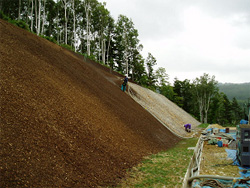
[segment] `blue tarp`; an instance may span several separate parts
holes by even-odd
[[[250,167],[239,167],[241,177],[245,178],[249,178],[250,176]]]
[[[226,149],[227,155],[228,153],[228,158],[232,159],[234,161],[233,164],[234,165],[235,165],[239,166],[239,172],[241,177],[243,178],[250,177],[250,167],[240,167],[240,166],[239,162],[236,157],[236,150]]]
[[[243,183],[239,181],[242,179],[249,178],[250,176],[250,167],[241,167],[238,160],[237,159],[236,154],[237,150],[229,149],[225,149],[228,155],[228,159],[229,158],[233,160],[233,165],[235,165],[239,167],[239,172],[240,176],[239,178],[235,178],[237,179],[236,182],[233,183],[231,180],[225,180],[217,179],[219,182],[225,185],[229,185],[228,184],[232,185],[233,188],[250,188],[250,180],[246,182],[248,183],[241,184]],[[193,187],[198,188],[212,188],[214,187],[207,186],[203,186],[201,187],[200,185],[202,181],[197,179],[198,180],[194,180],[193,185]],[[236,141],[236,133],[226,133],[228,134],[234,138]],[[211,128],[206,130],[208,131],[206,132],[212,132],[213,129]],[[219,129],[220,132],[225,132],[225,129]]]
[[[205,130],[208,132],[212,132],[213,129],[217,129],[219,128],[210,128]],[[219,133],[220,132],[225,133],[227,131],[224,129],[219,129]]]
[[[236,157],[236,150],[230,149],[225,149],[227,153],[228,156],[227,157],[233,160],[233,165],[239,166],[239,162]]]
[[[219,132],[221,132],[225,133],[227,131],[224,129],[219,129]]]
[[[243,119],[240,121],[240,124],[248,124],[248,121]]]
[[[236,159],[236,150],[229,149],[225,149],[228,155],[227,157],[233,160],[234,162]]]
[[[234,182],[231,180],[226,180],[218,179],[214,179],[216,180],[227,187],[229,187],[229,186],[233,188],[249,188],[250,181],[247,181],[247,184],[244,184],[240,183],[240,180],[244,178],[235,178],[237,179],[236,182]],[[214,188],[216,187],[206,186],[201,186],[199,185],[203,182],[201,180],[198,180],[194,181],[194,182],[192,186],[194,188]]]
[[[210,128],[205,131],[209,132],[212,132],[212,128]]]
[[[247,181],[247,183],[243,183],[245,184],[238,182],[241,180],[239,179],[243,179],[243,178],[239,178],[237,182],[235,184],[234,182],[233,188],[249,188],[250,186],[250,181]]]
[[[231,136],[232,136],[235,141],[236,139],[236,133],[226,133]]]

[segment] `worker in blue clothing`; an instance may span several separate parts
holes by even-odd
[[[126,91],[126,87],[128,80],[128,78],[126,74],[122,84],[121,89],[124,93]]]

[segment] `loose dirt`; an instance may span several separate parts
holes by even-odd
[[[0,19],[0,123],[0,187],[80,187],[115,186],[125,174],[126,170],[134,166],[145,156],[170,148],[178,142],[179,138],[174,135],[128,95],[120,90],[122,76],[101,65],[91,61],[87,61],[81,56],[71,52],[61,47],[24,30],[16,27]]]

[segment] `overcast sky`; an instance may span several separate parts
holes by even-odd
[[[175,77],[181,80],[187,79],[192,80],[202,75],[207,72],[210,76],[214,75],[217,81],[224,83],[239,83],[250,82],[250,0],[99,0],[99,2],[107,2],[106,8],[110,11],[112,17],[117,20],[119,14],[123,14],[132,20],[139,33],[139,38],[140,42],[144,47],[142,54],[146,58],[149,51],[156,58],[157,62],[156,70],[159,67],[164,67],[172,82]]]

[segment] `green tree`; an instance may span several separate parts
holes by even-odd
[[[190,80],[186,79],[183,81],[181,81],[176,78],[175,77],[174,86],[174,91],[178,97],[178,105],[184,109],[186,111],[194,115],[196,114],[196,108],[195,108],[197,105],[195,98],[193,86],[190,82]]]
[[[200,78],[196,78],[193,83],[195,89],[196,97],[198,102],[199,108],[200,122],[203,123],[207,123],[207,120],[209,107],[211,103],[211,99],[218,90],[217,86],[217,81],[215,80],[215,76],[210,77],[209,74],[204,73]]]
[[[224,107],[223,104],[223,98],[221,93],[217,92],[212,98],[211,100],[211,104],[209,109],[208,118],[208,122],[213,123],[217,123],[222,124],[221,117],[222,119],[222,112]]]
[[[111,38],[111,34],[114,30],[114,21],[112,17],[111,18],[110,13],[105,7],[105,3],[102,4],[100,3],[99,2],[95,8],[93,8],[93,26],[95,31],[97,31],[98,35],[96,35],[95,47],[96,57],[97,55],[99,61],[101,61],[105,64],[107,64],[109,51],[110,47]]]
[[[56,15],[57,11],[56,12],[57,8],[55,1],[51,0],[47,0],[46,2],[47,18],[47,24],[45,26],[45,33],[43,33],[47,36],[51,36],[49,37],[54,36],[52,37],[56,38],[56,33],[55,28],[56,30],[56,23],[55,25],[54,20],[56,19],[57,13]]]
[[[170,85],[168,81],[169,77],[167,73],[166,72],[165,68],[161,67],[160,67],[155,71],[155,75],[156,85],[157,89],[160,93],[161,94],[168,98],[170,100],[174,102],[180,102],[176,99],[178,99],[176,93],[174,92],[174,88]]]
[[[138,35],[138,31],[134,28],[134,24],[131,19],[128,19],[127,17],[123,15],[119,15],[118,20],[117,20],[114,32],[114,38],[113,36],[114,42],[114,60],[117,66],[117,70],[123,73],[130,73],[135,56],[134,55],[139,45]]]
[[[134,24],[132,20],[123,15],[120,14],[116,22],[110,15],[105,3],[100,3],[96,0],[15,0],[0,0],[0,8],[3,13],[13,19],[20,19],[28,24],[32,32],[43,35],[48,39],[59,44],[68,44],[66,46],[78,52],[86,54],[93,59],[101,61],[113,69],[122,73],[129,73],[132,79],[138,83],[154,90],[156,89],[156,79],[154,74],[153,67],[156,63],[155,58],[150,54],[146,61],[141,55],[141,51],[143,47],[139,42],[137,29],[135,29]]]
[[[155,74],[156,82],[157,82],[157,86],[159,87],[169,84],[168,81],[169,77],[167,73],[166,74],[166,69],[162,67],[160,67],[156,70]]]
[[[19,5],[19,1],[15,0],[16,1],[10,0],[1,0],[1,11],[7,16],[12,19],[18,19]]]
[[[140,53],[140,49],[144,48],[143,47],[142,45],[139,45],[138,50],[134,51],[134,60],[131,65],[132,71],[132,80],[143,86],[147,86],[147,84],[148,80],[146,71],[145,66],[145,61],[141,54]]]
[[[170,100],[176,103],[177,104],[181,103],[182,99],[183,98],[178,97],[176,93],[174,92],[174,88],[170,85],[168,85],[170,84],[166,85],[165,84],[159,88],[160,94],[164,95],[166,97]]]
[[[232,100],[231,106],[232,112],[232,124],[234,124],[234,125],[238,123],[236,122],[240,122],[240,121],[243,117],[243,115],[242,117],[243,113],[242,109],[238,103],[237,99],[234,97]]]
[[[146,60],[148,79],[148,86],[153,89],[154,88],[155,90],[156,77],[154,73],[153,65],[154,67],[156,64],[156,60],[154,56],[150,53],[148,53],[148,56]]]
[[[223,100],[222,104],[223,104],[221,116],[222,123],[223,125],[227,124],[231,124],[232,120],[232,108],[231,103],[226,94],[223,93],[222,98],[223,96]]]

